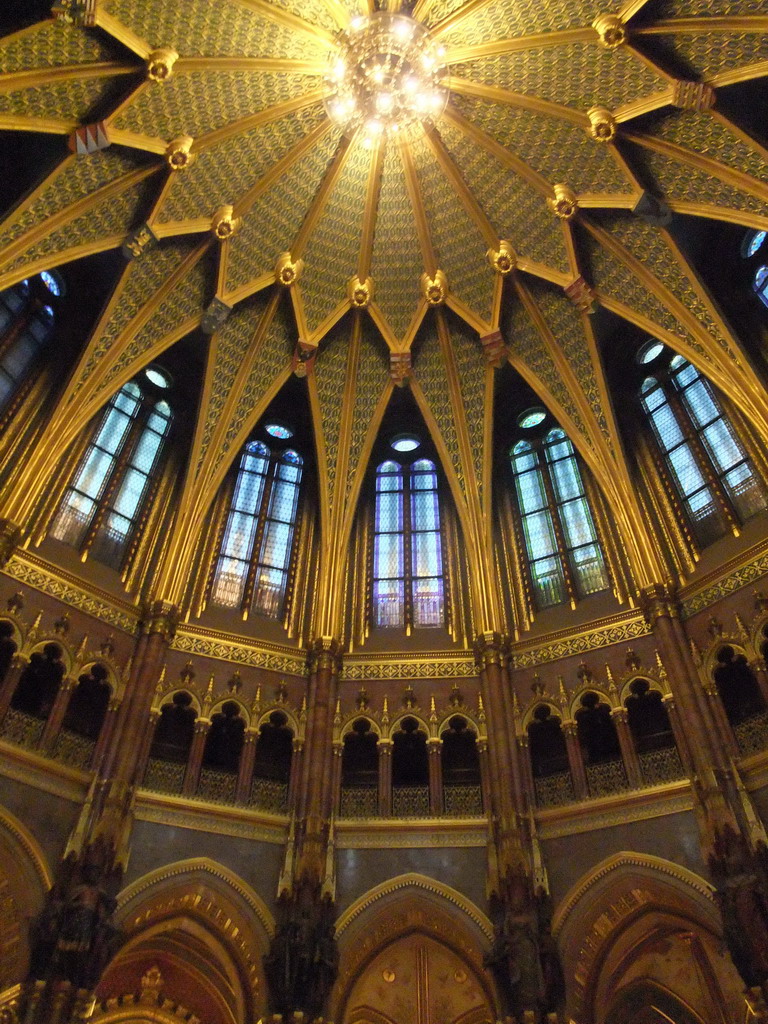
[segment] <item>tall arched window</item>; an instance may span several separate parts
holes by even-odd
[[[568,596],[585,596],[608,588],[608,577],[572,444],[561,429],[553,428],[540,440],[522,440],[515,444],[510,454],[524,541],[535,599],[539,607],[549,607],[564,602]]]
[[[742,522],[765,507],[764,489],[742,445],[724,414],[710,383],[683,357],[676,354],[658,374],[646,378],[641,385],[641,401],[666,464],[700,543],[706,546],[726,531],[725,513]]]
[[[374,621],[377,626],[405,626],[408,631],[413,627],[440,626],[444,620],[444,597],[440,517],[435,464],[428,459],[418,459],[408,467],[389,460],[379,465],[376,475],[373,594]]]
[[[153,388],[142,387],[135,381],[130,381],[113,397],[104,413],[65,493],[51,530],[53,536],[86,552],[90,550],[97,559],[117,568],[142,510],[172,418],[170,406],[164,399],[158,400]],[[145,373],[150,382],[149,373],[165,381],[158,370],[152,369]]]
[[[0,293],[0,414],[4,410],[25,380],[53,331],[55,316],[53,305],[62,293],[62,285],[57,276],[44,272],[32,281],[26,280]]]
[[[213,581],[211,600],[216,604],[228,607],[239,607],[245,616],[252,610],[273,619],[279,615],[286,589],[303,465],[302,457],[291,448],[280,453],[273,452],[261,441],[251,441],[242,455]]]

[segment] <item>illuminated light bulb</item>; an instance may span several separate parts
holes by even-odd
[[[371,79],[378,84],[382,83],[384,79],[384,68],[378,65],[371,71]]]
[[[404,20],[397,20],[394,25],[394,34],[401,39],[409,39],[413,32],[413,26]]]
[[[442,57],[445,55],[446,51],[445,47],[441,44],[437,49],[437,53],[438,57]]]
[[[418,79],[412,75],[408,75],[403,82],[403,88],[405,92],[412,95],[417,92],[419,85]]]
[[[376,98],[376,106],[379,112],[384,114],[388,113],[392,110],[394,103],[393,96],[389,93],[381,93]]]
[[[346,72],[346,62],[341,58],[339,58],[335,65],[333,75],[338,80],[342,80]]]
[[[382,130],[382,126],[381,122],[375,119],[369,120],[366,126],[366,130],[370,137],[374,137],[378,135]]]
[[[350,29],[356,32],[363,28],[365,24],[366,20],[363,16],[355,16],[350,23]]]

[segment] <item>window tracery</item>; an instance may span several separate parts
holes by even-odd
[[[444,596],[441,527],[436,467],[430,459],[418,459],[410,464],[387,460],[379,465],[376,472],[376,488],[373,567],[373,599],[374,621],[377,626],[405,626],[408,631],[413,627],[440,626],[444,619]]]
[[[517,442],[509,453],[526,556],[536,603],[542,609],[562,603],[569,597],[584,597],[607,588],[609,584],[606,567],[587,499],[581,473],[572,444],[560,428],[551,428],[543,438],[524,439]]]
[[[705,546],[724,534],[728,518],[741,523],[765,507],[765,492],[743,445],[737,436],[709,382],[686,360],[665,350],[666,364],[656,373],[645,378],[640,389],[640,400],[667,469],[681,498],[684,510],[700,543]]]
[[[293,543],[303,465],[302,457],[294,450],[272,451],[262,441],[250,441],[242,455],[219,554],[214,572],[211,599],[215,604],[226,607],[239,607],[245,616],[252,610],[268,618],[276,618],[281,610],[288,580],[288,572]]]

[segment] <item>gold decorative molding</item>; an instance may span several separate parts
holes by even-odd
[[[476,678],[477,674],[473,657],[466,655],[457,655],[450,652],[435,652],[428,655],[383,654],[374,659],[369,656],[345,655],[340,680],[403,680],[423,678]]]
[[[630,791],[618,795],[570,804],[536,813],[537,833],[541,840],[560,838],[616,827],[632,822],[692,812],[694,804],[690,783],[684,780],[642,790]]]
[[[103,591],[52,565],[45,560],[27,551],[18,550],[2,571],[17,582],[60,600],[65,604],[129,634],[136,633],[139,617],[139,608],[126,602],[122,602]]]
[[[687,587],[682,588],[680,595],[680,602],[682,617],[689,618],[700,612],[705,610],[725,596],[755,582],[768,574],[768,541],[764,541],[750,549],[746,554],[742,553],[702,579]]]
[[[211,223],[211,232],[218,241],[222,242],[227,240],[232,237],[242,224],[242,218],[234,216],[232,204],[224,204],[217,209],[213,216]]]
[[[498,249],[489,249],[486,254],[486,257],[493,270],[504,276],[512,272],[517,266],[517,256],[513,248],[510,243],[504,240],[500,240]]]
[[[86,795],[91,773],[68,767],[58,762],[0,739],[0,777],[4,777],[78,805],[82,804]]]
[[[191,654],[222,660],[238,665],[245,665],[298,676],[306,676],[306,653],[266,642],[257,642],[230,634],[199,630],[188,625],[180,625],[170,648]]]
[[[293,260],[290,252],[284,252],[278,259],[275,265],[275,281],[279,284],[287,288],[292,286],[299,278],[303,269],[304,263],[302,259]]]
[[[556,217],[562,220],[570,220],[576,215],[578,208],[578,201],[575,192],[568,185],[561,183],[557,183],[553,185],[554,197],[547,198],[547,204]]]
[[[527,641],[511,644],[511,666],[518,669],[532,668],[538,665],[594,650],[614,644],[621,643],[647,635],[651,631],[641,614],[635,612],[628,614],[618,615],[594,624],[589,628],[576,631],[562,630],[539,639],[537,642]]]
[[[180,55],[171,47],[160,47],[150,52],[146,62],[147,74],[148,79],[153,82],[162,83],[168,80],[172,75],[174,66]]]
[[[139,790],[135,807],[136,820],[177,828],[183,828],[203,832],[215,831],[219,835],[226,835],[283,846],[288,834],[288,824],[286,816],[270,815],[262,811],[212,803]]]
[[[420,281],[421,290],[424,297],[428,304],[432,306],[442,305],[446,300],[448,292],[448,282],[445,274],[442,270],[437,269],[432,277],[427,273],[422,274]]]
[[[360,915],[391,894],[410,889],[420,889],[444,899],[458,908],[475,924],[489,941],[493,939],[493,926],[488,917],[459,891],[430,877],[413,872],[394,877],[368,891],[360,897],[341,914],[336,924],[336,935],[341,936]]]
[[[183,170],[190,167],[195,159],[195,155],[191,154],[190,150],[194,140],[190,135],[182,135],[172,140],[168,145],[165,152],[166,161],[171,170],[175,172]]]
[[[627,30],[620,16],[615,14],[603,14],[593,20],[592,26],[597,33],[600,44],[605,48],[611,50],[616,49],[626,43],[628,38]]]
[[[335,824],[335,844],[337,849],[391,849],[426,848],[453,848],[486,847],[488,840],[488,820],[484,817],[467,821],[441,818],[429,819],[406,819],[384,818],[349,821],[337,820]]]
[[[587,113],[590,122],[589,133],[592,139],[601,143],[607,143],[611,142],[615,139],[617,131],[617,123],[615,118],[611,112],[607,108],[600,106],[596,106],[589,109]]]
[[[350,279],[348,286],[348,297],[352,306],[359,309],[367,308],[373,298],[374,288],[372,279],[369,276],[362,280],[358,277],[354,277]]]

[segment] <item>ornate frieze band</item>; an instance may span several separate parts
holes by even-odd
[[[689,618],[706,609],[727,595],[760,579],[768,574],[768,550],[757,557],[737,567],[726,575],[692,595],[683,599],[681,603],[683,618]]]
[[[293,652],[275,647],[271,649],[264,645],[251,644],[246,641],[228,637],[223,638],[200,635],[180,626],[170,647],[188,654],[219,659],[230,663],[266,669],[272,671],[301,676],[306,675],[306,654],[302,651]]]
[[[81,581],[59,570],[55,570],[46,562],[26,552],[17,552],[2,571],[18,582],[60,600],[70,607],[77,609],[115,628],[130,634],[135,633],[139,616],[138,609],[122,608],[106,596],[85,588]]]
[[[545,663],[618,643],[630,641],[647,634],[650,630],[642,615],[620,622],[612,622],[596,627],[584,632],[567,635],[527,650],[517,651],[513,646],[512,661],[513,667],[517,669],[532,668]]]
[[[344,660],[341,678],[345,680],[399,680],[433,678],[475,678],[477,674],[474,659],[470,657],[437,654],[430,657],[409,658],[401,655],[386,655],[377,660],[359,660],[349,657]]]

